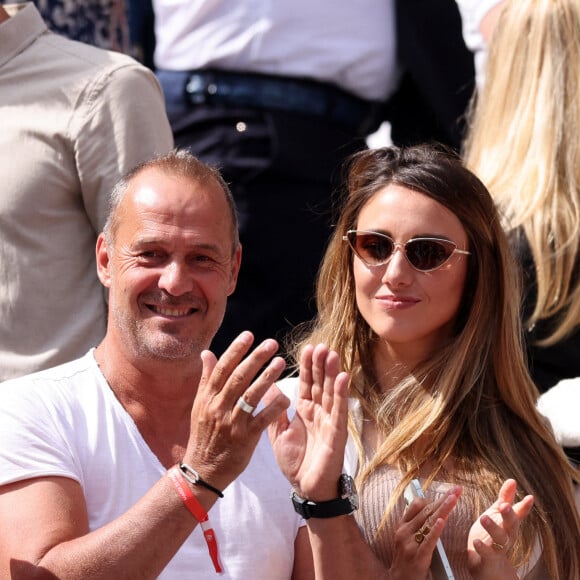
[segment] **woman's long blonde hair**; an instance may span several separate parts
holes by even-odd
[[[580,0],[507,0],[491,40],[485,86],[473,104],[464,154],[468,166],[485,182],[505,219],[508,231],[522,231],[530,247],[536,271],[537,295],[535,306],[525,325],[530,329],[539,321],[554,317],[555,323],[538,342],[539,346],[552,345],[576,329],[580,323],[580,78]]]
[[[472,499],[477,514],[495,501],[501,483],[508,478],[515,478],[522,493],[534,493],[536,505],[522,526],[514,555],[518,563],[528,558],[538,537],[543,544],[545,564],[552,578],[571,579],[580,577],[580,522],[574,506],[572,491],[574,472],[535,407],[537,391],[528,373],[522,346],[519,307],[519,283],[509,247],[492,199],[483,184],[451,153],[427,145],[403,149],[393,147],[362,152],[352,157],[347,178],[347,195],[319,273],[317,289],[318,319],[296,348],[296,357],[305,343],[324,342],[339,353],[343,368],[351,375],[351,394],[360,400],[367,417],[372,417],[385,438],[361,479],[383,464],[397,465],[403,475],[387,513],[408,481],[427,467],[430,481],[452,464],[451,480],[469,484],[481,493]],[[448,208],[458,217],[468,236],[470,253],[466,283],[452,338],[386,396],[381,395],[372,357],[378,338],[359,312],[356,303],[351,250],[341,237],[356,226],[361,209],[381,188],[393,183],[423,193]],[[351,427],[363,464],[361,436]]]

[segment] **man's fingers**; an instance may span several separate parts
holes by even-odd
[[[215,367],[217,363],[217,359],[213,353],[209,350],[205,350],[201,352],[202,366],[202,374],[200,382],[200,387],[205,386],[209,381]]]
[[[273,384],[264,395],[262,399],[265,409],[275,408],[280,396],[284,397],[287,401],[287,405],[283,411],[273,418],[270,424],[268,433],[271,442],[274,444],[280,434],[284,432],[288,429],[290,423],[288,415],[285,411],[290,403],[289,399],[285,397],[276,384]]]
[[[200,386],[208,385],[214,394],[220,392],[230,377],[233,371],[243,358],[248,351],[254,339],[252,333],[247,330],[238,335],[222,355],[219,360],[215,361],[215,355],[209,351],[202,352],[203,371],[202,378],[200,382]]]
[[[270,425],[273,427],[269,434],[272,441],[288,428],[289,422],[286,411],[290,404],[290,400],[280,392],[257,415],[252,419],[255,424],[255,428],[261,431]]]
[[[280,357],[274,357],[255,381],[239,395],[247,404],[255,408],[258,406],[264,395],[281,375],[286,365],[284,359]],[[278,395],[274,394],[271,402],[274,402]],[[252,372],[253,368],[249,368],[248,375]],[[286,399],[286,397],[280,392],[279,394]],[[245,379],[241,384],[245,384]]]
[[[226,406],[233,405],[242,394],[249,405],[256,406],[264,393],[273,381],[277,379],[285,367],[284,361],[279,357],[270,361],[265,371],[261,373],[260,380],[255,382],[258,386],[252,390],[259,392],[251,399],[250,394],[246,395],[248,388],[261,368],[274,356],[278,349],[278,343],[272,339],[266,339],[244,358],[250,347],[253,340],[252,333],[244,332],[236,338],[230,346],[217,362],[209,380],[215,394],[220,393],[222,401]]]
[[[265,364],[274,356],[278,349],[278,343],[272,339],[267,339],[260,344],[241,362],[233,360],[227,367],[228,376],[222,389],[222,393],[225,400],[234,401],[243,394],[246,399],[245,392],[254,379],[256,375]],[[263,382],[267,376],[271,377],[271,381],[259,394],[257,398],[248,400],[249,403],[255,406],[265,391],[284,369],[285,363],[280,357],[269,362],[266,375],[263,371],[260,376]],[[216,369],[220,366],[221,358],[219,359]]]

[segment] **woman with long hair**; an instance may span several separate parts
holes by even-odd
[[[580,0],[505,0],[490,41],[485,85],[474,100],[464,154],[467,165],[484,182],[498,206],[524,272],[526,293],[524,318],[532,375],[539,389],[545,391],[562,379],[580,376],[580,199],[580,16]]]
[[[278,384],[283,391],[294,394],[296,414],[290,419],[282,415],[269,433],[281,467],[294,488],[294,504],[307,518],[318,578],[379,577],[426,578],[437,540],[441,539],[456,578],[545,578],[570,580],[580,578],[580,521],[574,505],[572,483],[576,476],[535,405],[538,392],[528,373],[521,338],[518,274],[494,204],[483,183],[452,153],[428,145],[401,149],[394,147],[361,152],[352,158],[348,168],[346,197],[319,273],[317,292],[318,318],[295,348],[300,374]],[[359,488],[360,507],[351,518],[343,504],[351,495],[343,486],[338,499],[336,488],[343,463]],[[412,479],[419,479],[427,497],[404,509],[403,492]]]

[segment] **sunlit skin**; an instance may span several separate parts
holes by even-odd
[[[208,347],[223,318],[227,297],[234,291],[241,259],[241,248],[233,249],[230,215],[224,193],[216,183],[198,184],[187,179],[168,176],[156,170],[147,170],[135,179],[121,204],[122,224],[116,233],[112,249],[108,247],[104,236],[100,236],[97,247],[97,260],[101,282],[110,289],[110,311],[108,335],[127,356],[162,361],[199,362],[199,353]]]
[[[419,272],[410,265],[406,258],[402,247],[397,247],[389,262],[381,266],[369,267],[355,255],[353,265],[357,305],[363,317],[381,340],[375,353],[378,375],[382,376],[381,370],[391,369],[398,365],[403,373],[418,362],[424,360],[439,342],[447,338],[459,308],[464,287],[469,256],[455,253],[443,267],[430,272]],[[356,229],[385,233],[401,244],[417,236],[446,238],[456,243],[459,249],[468,250],[467,235],[458,218],[445,207],[427,196],[401,186],[391,184],[380,190],[364,205],[358,217]]]

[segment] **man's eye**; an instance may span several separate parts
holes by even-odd
[[[148,251],[144,251],[139,254],[139,258],[146,260],[150,260],[162,258],[163,254],[161,252],[154,250],[150,250]]]

